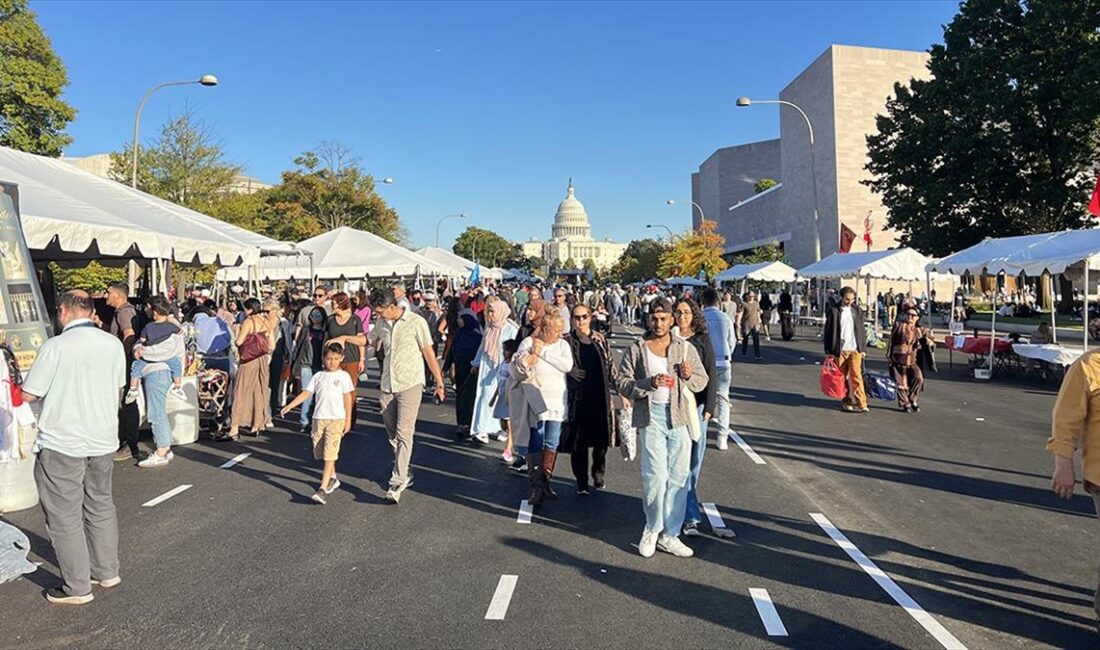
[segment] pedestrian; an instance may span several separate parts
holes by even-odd
[[[919,412],[919,397],[924,387],[924,375],[918,360],[918,354],[923,339],[930,335],[919,325],[919,314],[915,307],[909,307],[902,312],[892,329],[888,346],[888,358],[891,375],[897,386],[897,398],[899,407],[905,412]]]
[[[572,369],[567,375],[568,398],[568,414],[563,426],[559,450],[570,454],[571,464],[579,495],[589,495],[589,455],[591,455],[591,486],[598,490],[605,489],[606,455],[609,447],[617,446],[616,403],[618,396],[617,368],[605,335],[593,330],[592,311],[586,304],[573,307],[573,329],[566,339],[572,355]]]
[[[308,386],[313,376],[324,368],[324,357],[323,350],[326,337],[325,326],[326,313],[323,307],[315,305],[309,305],[303,308],[307,313],[307,327],[300,331],[295,342],[291,361],[292,375],[297,378],[301,387]],[[299,432],[304,433],[312,431],[312,415],[313,399],[312,395],[307,397],[300,403],[299,422]]]
[[[120,584],[117,515],[112,496],[113,456],[118,447],[118,416],[122,392],[126,384],[126,353],[120,340],[96,328],[90,320],[95,307],[89,295],[82,291],[68,291],[58,298],[58,320],[63,332],[43,343],[21,389],[26,402],[42,400],[36,445],[40,450],[33,470],[48,533],[64,585],[47,590],[47,601],[63,604],[84,604],[93,600],[92,585],[110,588]]]
[[[483,340],[483,330],[477,316],[470,309],[464,309],[458,314],[459,326],[454,337],[449,363],[453,364],[453,383],[455,392],[456,438],[465,439],[470,438],[476,397],[477,381],[473,366]]]
[[[126,368],[133,367],[133,350],[141,325],[141,320],[135,307],[128,300],[128,286],[120,283],[109,286],[106,292],[106,304],[114,310],[109,327],[109,333],[117,338],[122,343],[126,358]],[[122,401],[118,415],[118,429],[119,445],[113,459],[117,461],[140,460],[140,450],[138,445],[140,424],[140,411],[136,402],[127,403]]]
[[[271,414],[277,413],[280,407],[285,401],[286,380],[284,378],[284,368],[288,368],[289,361],[288,357],[294,341],[292,329],[288,335],[288,326],[291,322],[286,316],[287,307],[277,300],[272,298],[264,302],[265,315],[268,321],[268,326],[273,333],[273,345],[269,363],[269,383],[268,388],[269,400],[268,405]],[[269,417],[268,427],[273,426],[272,418]]]
[[[358,385],[360,375],[365,371],[366,363],[365,348],[367,341],[362,321],[353,313],[350,298],[346,292],[337,292],[331,297],[332,313],[326,320],[325,327],[327,337],[325,343],[337,343],[343,348],[344,358],[341,367],[351,377],[353,384]],[[357,422],[357,408],[353,405],[352,414],[352,426]]]
[[[752,337],[755,360],[761,359],[759,342],[760,338],[760,330],[762,322],[761,305],[757,300],[754,292],[750,291],[743,295],[742,303],[740,307],[740,318],[742,341],[742,356],[746,356],[748,350],[747,345],[749,337]]]
[[[732,379],[732,368],[731,359],[737,343],[737,337],[730,317],[719,308],[717,291],[707,287],[701,294],[703,314],[714,352],[715,374],[711,380],[713,384],[716,398],[714,416],[717,423],[717,449],[727,450],[730,431],[731,402],[729,395]]]
[[[568,343],[562,339],[563,328],[560,308],[547,305],[542,316],[540,326],[535,334],[521,341],[511,371],[525,383],[524,389],[537,393],[538,397],[528,403],[538,403],[537,417],[529,423],[529,442],[526,456],[531,489],[529,503],[534,507],[540,507],[544,497],[554,499],[558,496],[550,484],[555,466],[562,425],[567,416],[567,393],[566,374],[573,369],[573,357]]]
[[[279,411],[282,418],[292,409],[309,401],[314,402],[311,436],[314,459],[323,461],[322,479],[319,488],[310,498],[324,506],[327,496],[339,488],[340,482],[336,474],[336,463],[338,459],[342,437],[350,431],[352,426],[351,416],[355,398],[356,386],[341,366],[344,356],[342,346],[331,342],[324,348],[324,370],[312,375],[299,394]]]
[[[267,329],[269,321],[263,316],[261,302],[253,297],[244,302],[244,313],[248,315],[237,331],[235,343],[238,349],[239,364],[233,387],[233,399],[230,431],[224,440],[238,440],[241,425],[248,426],[252,436],[257,436],[266,427],[268,406],[267,393],[270,368],[266,358],[271,349],[271,332]]]
[[[129,389],[124,399],[125,402],[137,402],[139,384],[143,385],[147,416],[152,429],[156,450],[138,463],[139,467],[148,468],[166,465],[175,457],[171,450],[172,432],[167,413],[167,396],[171,394],[184,402],[187,398],[180,384],[182,377],[185,342],[179,324],[171,317],[172,307],[166,297],[158,295],[151,298],[147,307],[153,319],[143,328],[133,353],[135,359],[131,367]]]
[[[498,394],[500,366],[503,360],[503,343],[517,335],[519,327],[510,320],[511,311],[502,299],[492,297],[487,301],[482,341],[478,353],[470,362],[476,377],[475,394],[470,431],[472,438],[479,443],[488,444],[490,434],[495,435],[500,442],[506,441],[508,435],[501,429],[498,418],[494,418],[492,400]]]
[[[543,316],[546,312],[545,308],[546,304],[537,293],[532,293],[529,301],[524,313],[524,321],[519,329],[516,339],[521,341],[535,334],[539,327]]]
[[[643,501],[646,523],[638,547],[642,557],[652,557],[657,548],[679,557],[691,557],[694,552],[678,538],[685,520],[691,460],[691,440],[688,431],[688,419],[699,416],[686,407],[683,390],[697,391],[705,388],[708,379],[696,349],[685,340],[671,335],[673,317],[671,305],[663,297],[650,302],[648,327],[643,337],[626,350],[619,365],[619,392],[633,401],[632,423],[637,430],[641,457]]]
[[[568,334],[571,327],[571,314],[570,307],[567,303],[567,293],[563,287],[559,287],[554,290],[553,297],[554,300],[553,305],[557,310],[561,319],[564,324],[563,334]]]
[[[431,337],[426,321],[408,308],[398,306],[393,293],[384,289],[375,289],[370,294],[369,301],[379,320],[371,332],[370,342],[372,350],[383,352],[380,386],[380,404],[383,420],[395,458],[386,498],[394,503],[398,503],[402,494],[412,483],[412,476],[409,470],[413,448],[413,437],[426,379],[422,360],[427,362],[435,381],[435,397],[440,401],[446,399],[442,373],[431,346]]]
[[[493,417],[499,420],[502,428],[506,433],[505,448],[501,456],[503,462],[513,466],[517,461],[515,453],[515,439],[511,425],[509,387],[511,375],[511,366],[520,341],[514,338],[503,341],[502,348],[503,359],[499,369],[498,390],[493,402]]]
[[[770,329],[774,305],[769,291],[764,291],[761,295],[759,302],[761,313],[761,328],[765,336],[765,340],[771,341],[770,334]]]
[[[851,412],[869,412],[864,385],[862,370],[866,341],[863,311],[855,303],[856,293],[853,288],[846,286],[841,289],[838,301],[830,301],[826,308],[823,338],[825,354],[836,357],[840,371],[847,377],[848,390],[841,406],[843,410]]]

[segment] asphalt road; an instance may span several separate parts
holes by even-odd
[[[57,570],[37,507],[5,517],[30,535],[40,571],[0,588],[0,643],[5,647],[493,647],[1096,648],[1091,598],[1096,576],[1097,525],[1085,496],[1063,503],[1048,491],[1050,460],[1044,450],[1055,386],[1031,380],[971,381],[959,367],[930,377],[920,414],[905,415],[881,401],[867,414],[844,414],[818,390],[818,341],[765,342],[762,362],[735,360],[734,426],[761,464],[733,442],[725,453],[716,449],[712,430],[700,491],[737,538],[687,538],[696,558],[638,557],[635,546],[643,526],[638,465],[609,452],[608,489],[583,498],[574,494],[567,458],[559,460],[556,484],[561,500],[549,503],[527,525],[516,521],[527,483],[498,462],[499,442],[485,448],[452,441],[453,404],[423,406],[413,462],[415,482],[396,507],[383,501],[392,456],[378,417],[370,413],[344,443],[338,471],[345,485],[322,507],[309,500],[321,472],[309,453],[308,437],[283,430],[235,444],[198,443],[176,449],[176,462],[156,471],[116,464],[115,493],[121,524],[122,586],[96,592],[96,601],[80,608],[49,605],[42,590],[56,582]],[[182,485],[192,486],[153,507],[141,505]],[[251,455],[227,470],[219,466],[243,452]],[[776,613],[757,607],[764,589]]]

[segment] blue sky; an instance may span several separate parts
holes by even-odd
[[[666,198],[690,199],[690,174],[715,148],[776,136],[779,113],[768,107],[734,110],[736,96],[771,97],[832,43],[923,50],[942,39],[942,28],[956,12],[957,1],[889,1],[859,2],[417,3],[293,2],[37,2],[31,4],[71,75],[66,97],[80,112],[67,131],[75,138],[66,155],[78,156],[118,149],[131,138],[134,109],[146,90],[159,82],[217,74],[218,88],[165,88],[151,99],[142,118],[146,137],[187,102],[217,131],[230,160],[245,167],[247,173],[273,183],[297,154],[328,138],[350,145],[368,171],[397,181],[380,191],[398,210],[416,246],[431,245],[438,217],[465,210],[471,224],[493,229],[510,239],[548,238],[553,214],[571,176],[592,220],[595,236],[627,241],[647,235],[643,223],[662,222],[679,231],[691,223],[688,206],[665,206]],[[448,246],[464,225],[455,219],[444,223],[442,245]]]

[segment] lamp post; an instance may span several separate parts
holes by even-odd
[[[663,228],[668,232],[669,236],[669,240],[671,241],[673,237],[673,232],[667,225],[661,224],[646,224],[646,229],[657,228]]]
[[[699,204],[693,201],[689,201],[693,207],[699,211],[701,218],[704,222],[706,219],[705,214],[703,210]],[[672,206],[676,204],[678,200],[676,199],[668,199],[666,202],[667,205]]]
[[[813,199],[814,262],[821,260],[821,251],[819,227],[818,200],[816,174],[814,137],[812,125],[806,113],[797,104],[784,100],[752,100],[747,97],[739,97],[736,101],[736,107],[747,107],[755,104],[776,104],[793,108],[802,116],[808,128],[810,149],[811,174]]]
[[[465,219],[467,216],[464,212],[462,213],[452,214],[444,216],[439,219],[437,223],[435,239],[435,247],[438,248],[439,246],[439,239],[440,227],[443,222],[448,219],[455,218]]]
[[[477,248],[476,248],[478,240],[483,236],[487,234],[487,231],[483,231],[479,232],[473,232],[471,239],[472,239],[471,244],[471,254],[475,263],[475,264],[479,264],[477,257]]]
[[[132,187],[137,188],[138,150],[139,132],[141,115],[145,104],[149,97],[158,90],[165,87],[172,86],[198,84],[204,86],[212,87],[218,85],[218,80],[216,76],[211,74],[205,74],[199,80],[187,81],[182,81],[162,83],[154,87],[147,92],[141,101],[138,107],[135,118],[132,151]]]

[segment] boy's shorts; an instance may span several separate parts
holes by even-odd
[[[329,420],[325,419],[313,419],[311,436],[315,460],[332,461],[338,460],[339,452],[345,423],[344,419]]]

